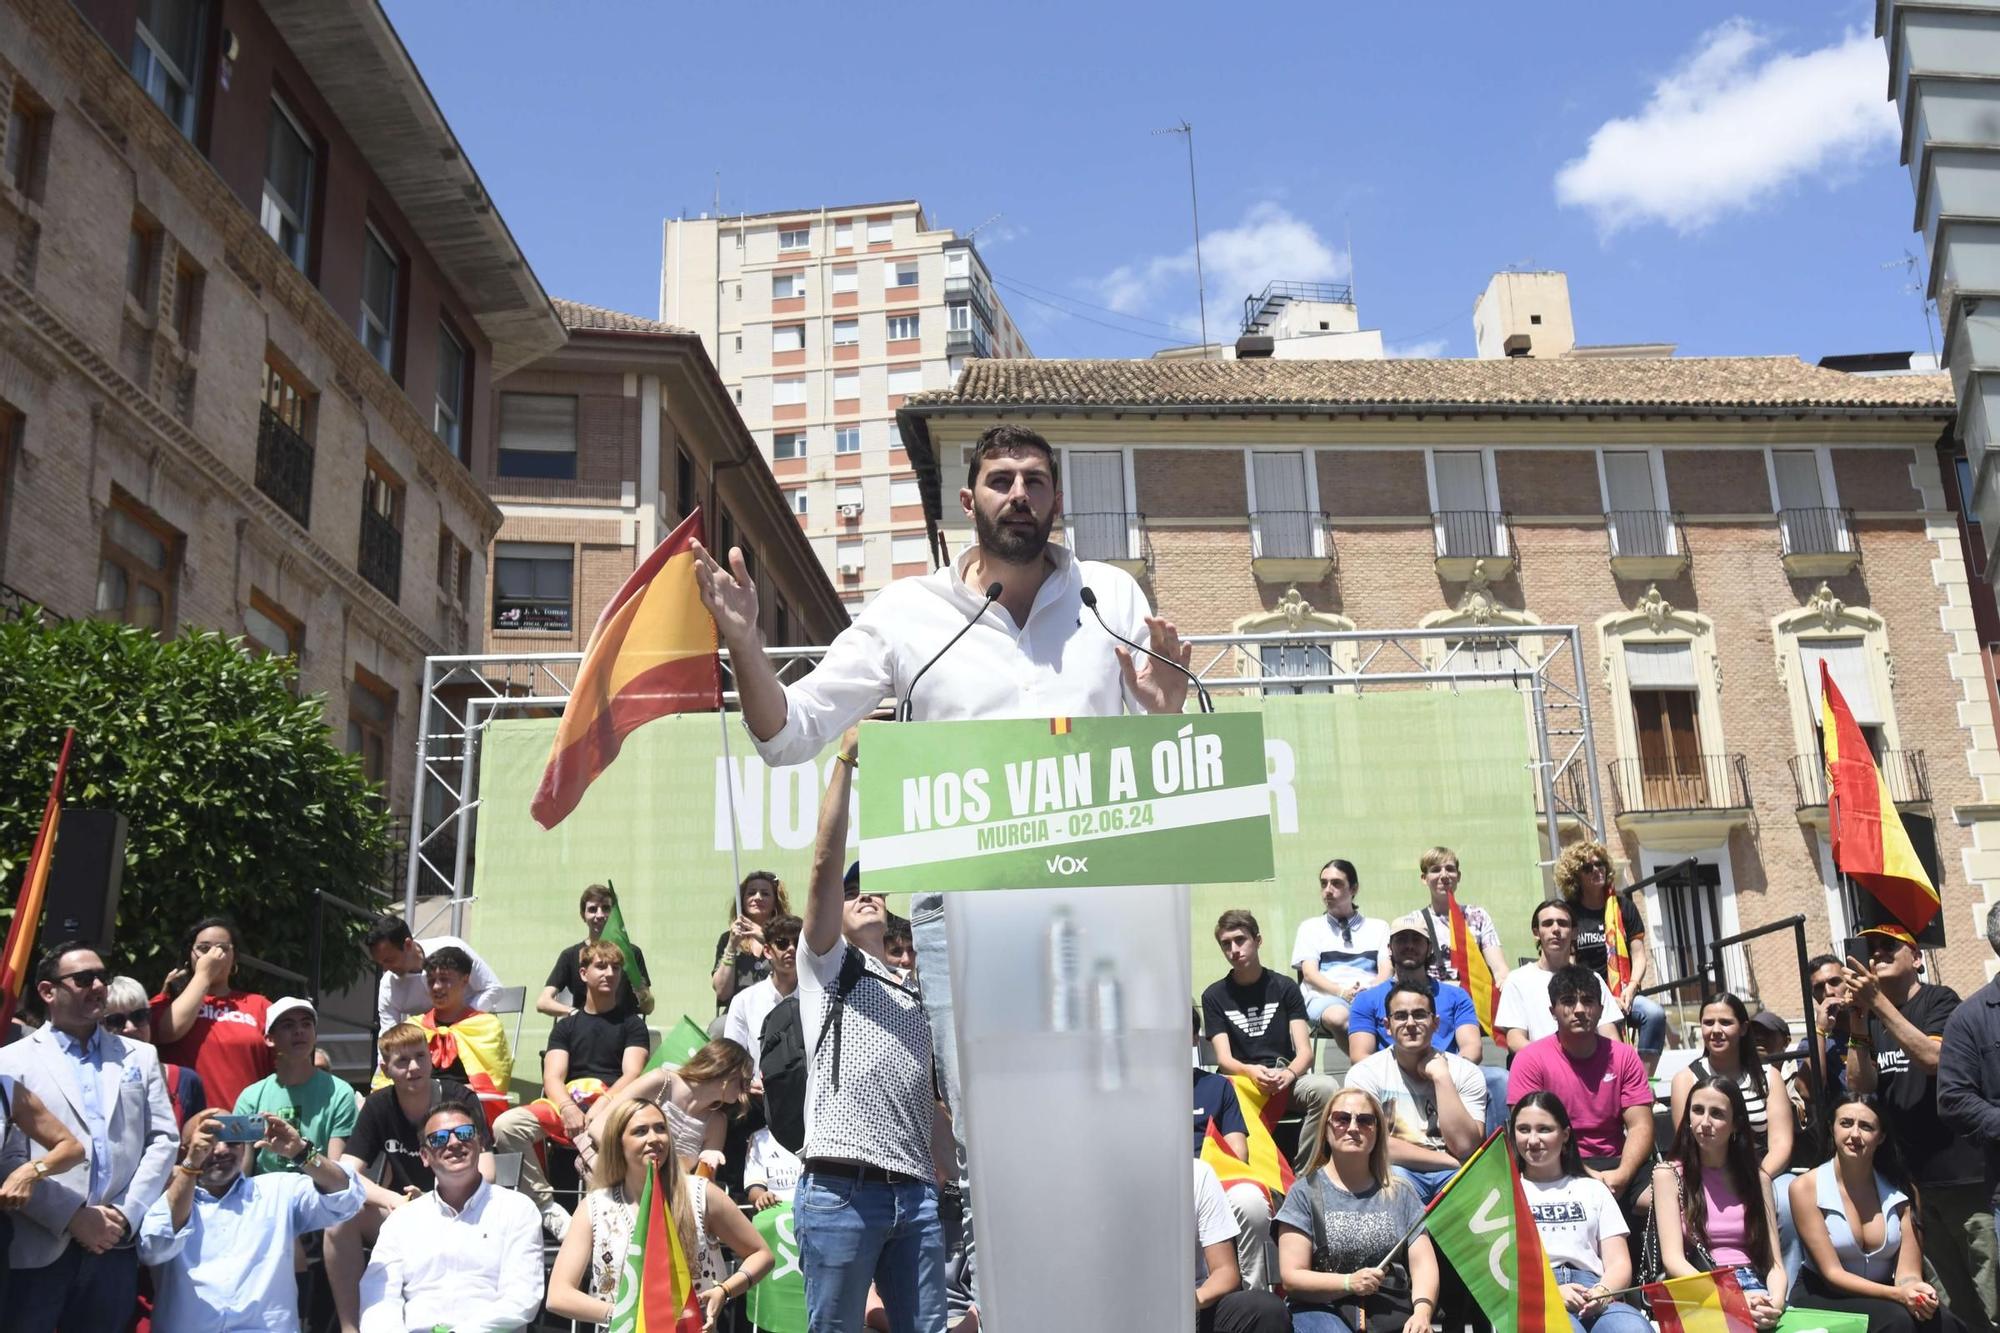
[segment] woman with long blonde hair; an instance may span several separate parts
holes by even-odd
[[[653,1102],[619,1098],[604,1118],[590,1191],[576,1209],[548,1281],[547,1309],[558,1316],[607,1324],[634,1230],[638,1203],[649,1172],[658,1167],[659,1186],[669,1191],[667,1209],[694,1274],[694,1289],[701,1302],[705,1327],[713,1329],[723,1305],[744,1293],[771,1270],[774,1262],[767,1245],[728,1196],[700,1177],[687,1175],[674,1151],[666,1114]],[[728,1271],[722,1253],[722,1246],[743,1257],[736,1271]]]

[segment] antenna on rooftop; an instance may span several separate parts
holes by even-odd
[[[965,233],[963,238],[968,240],[972,238],[982,229],[1000,220],[1005,214],[997,212],[988,217]]]
[[[1202,340],[1202,358],[1206,359],[1208,343],[1205,313],[1205,285],[1202,273],[1199,220],[1193,142],[1193,125],[1184,118],[1178,125],[1152,131],[1153,136],[1175,134],[1185,136],[1188,152],[1191,206],[1195,242],[1194,246]]]
[[[1938,349],[1935,328],[1935,304],[1927,295],[1925,282],[1919,275],[1921,260],[1906,247],[1900,259],[1883,263],[1880,267],[1884,270],[1903,269],[1906,279],[1901,288],[1904,293],[1918,295],[1920,307],[1933,362],[1938,360]]]

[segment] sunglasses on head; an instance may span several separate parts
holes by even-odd
[[[473,1124],[462,1124],[446,1128],[432,1131],[424,1135],[424,1143],[434,1151],[442,1151],[450,1142],[455,1141],[461,1144],[472,1144],[478,1135],[478,1129]]]
[[[77,990],[85,990],[96,984],[108,983],[112,975],[108,969],[100,967],[83,969],[60,975],[55,979],[67,983]]]
[[[150,1012],[148,1008],[143,1007],[129,1011],[109,1011],[101,1018],[101,1026],[107,1029],[116,1030],[150,1023]]]
[[[1355,1127],[1365,1130],[1372,1130],[1378,1125],[1378,1118],[1374,1113],[1368,1112],[1351,1113],[1343,1111],[1333,1111],[1328,1114],[1328,1123],[1332,1128],[1343,1129]]]

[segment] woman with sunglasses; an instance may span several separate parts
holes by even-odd
[[[1611,1292],[1631,1286],[1633,1269],[1627,1239],[1630,1230],[1611,1190],[1583,1167],[1563,1102],[1551,1092],[1539,1091],[1526,1094],[1510,1113],[1507,1131],[1520,1176],[1522,1189],[1576,1333],[1652,1333],[1652,1325],[1634,1306],[1608,1298]]]
[[[1774,1180],[1790,1167],[1795,1127],[1789,1111],[1789,1099],[1778,1070],[1761,1061],[1747,1007],[1739,997],[1724,991],[1709,998],[1698,1013],[1704,1054],[1675,1076],[1671,1092],[1672,1121],[1678,1134],[1686,1117],[1688,1099],[1694,1087],[1708,1078],[1721,1078],[1736,1085],[1746,1112],[1746,1123],[1757,1152],[1761,1171]]]
[[[748,1051],[733,1040],[718,1038],[709,1041],[678,1069],[657,1069],[640,1076],[622,1090],[618,1100],[636,1100],[656,1103],[668,1119],[675,1150],[691,1169],[704,1170],[711,1176],[725,1164],[724,1146],[729,1121],[746,1099],[754,1068]],[[590,1115],[592,1139],[602,1143],[603,1126],[616,1103],[602,1099]]]
[[[625,1267],[638,1205],[649,1174],[657,1169],[657,1188],[669,1191],[666,1208],[691,1266],[706,1328],[714,1329],[723,1306],[746,1292],[771,1270],[774,1261],[767,1244],[726,1193],[702,1178],[683,1174],[665,1113],[655,1104],[621,1097],[605,1116],[590,1191],[576,1209],[548,1281],[547,1310],[558,1317],[608,1323],[619,1278]],[[740,1257],[739,1267],[730,1272],[721,1251],[724,1246]]]
[[[1436,1312],[1439,1276],[1435,1252],[1427,1235],[1415,1235],[1401,1258],[1390,1251],[1424,1213],[1416,1192],[1391,1174],[1383,1112],[1375,1098],[1364,1090],[1344,1089],[1330,1098],[1310,1124],[1308,1141],[1313,1145],[1305,1166],[1276,1216],[1279,1280],[1286,1289],[1294,1333],[1352,1333],[1361,1328],[1428,1333]]]
[[[270,1003],[266,997],[241,990],[232,985],[240,943],[233,921],[219,916],[199,920],[188,933],[185,963],[168,974],[161,992],[150,1000],[154,1038],[161,1060],[192,1066],[201,1077],[211,1104],[232,1108],[244,1089],[273,1073],[273,1056],[263,1037]]]
[[[1640,993],[1650,972],[1650,957],[1645,937],[1645,920],[1635,894],[1616,892],[1611,855],[1602,842],[1583,841],[1566,848],[1551,873],[1560,896],[1573,910],[1575,962],[1605,977],[1627,1022],[1635,1027],[1634,1043],[1650,1077],[1665,1047],[1668,1023],[1664,1007]],[[1612,950],[1622,936],[1630,966],[1629,979],[1620,983],[1612,964]],[[1613,908],[1617,909],[1615,930],[1612,921]]]
[[[104,1029],[128,1040],[154,1044],[150,1003],[142,983],[130,976],[118,976],[108,984],[105,1012],[100,1024]],[[191,1117],[209,1104],[201,1077],[190,1067],[163,1061],[161,1067],[178,1129]]]
[[[735,994],[769,975],[769,965],[764,945],[763,930],[774,918],[791,914],[783,884],[774,872],[756,869],[744,877],[732,902],[732,918],[729,926],[718,938],[711,981],[717,1001],[717,1012],[724,1011]]]
[[[1787,1286],[1771,1186],[1759,1168],[1758,1150],[1738,1083],[1728,1077],[1709,1075],[1696,1081],[1681,1103],[1682,1114],[1671,1153],[1653,1172],[1653,1199],[1670,1201],[1654,1211],[1662,1262],[1668,1277],[1687,1277],[1725,1267],[1733,1268],[1760,1330],[1775,1327],[1784,1307]]]
[[[1965,1322],[1941,1305],[1936,1289],[1925,1280],[1914,1183],[1886,1121],[1883,1107],[1874,1095],[1849,1092],[1836,1099],[1831,1115],[1834,1158],[1791,1183],[1792,1214],[1805,1256],[1791,1304],[1801,1307],[1865,1314],[1872,1333],[1963,1333]]]

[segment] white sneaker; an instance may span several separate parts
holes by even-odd
[[[542,1221],[544,1229],[559,1243],[564,1240],[571,1223],[571,1214],[553,1200],[542,1209]]]

